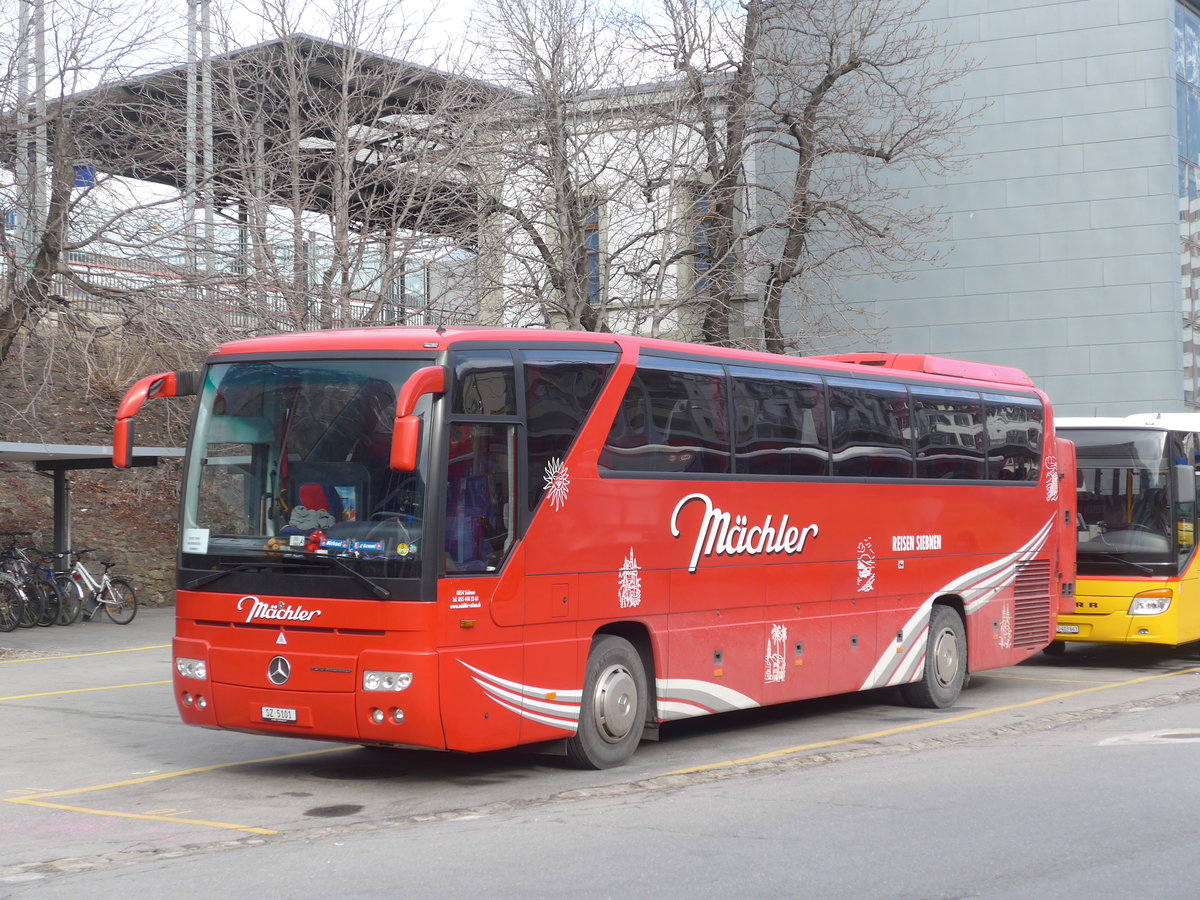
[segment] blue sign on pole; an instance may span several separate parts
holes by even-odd
[[[87,188],[94,187],[96,183],[96,170],[94,166],[88,164],[74,165],[74,186],[80,188]]]

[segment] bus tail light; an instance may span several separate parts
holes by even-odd
[[[1128,611],[1128,615],[1156,615],[1165,612],[1171,604],[1173,592],[1168,588],[1140,592],[1134,596]]]

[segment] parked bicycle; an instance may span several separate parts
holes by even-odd
[[[65,579],[83,588],[82,601],[82,616],[90,622],[102,607],[113,623],[128,624],[135,617],[138,606],[136,590],[128,580],[122,577],[111,577],[108,571],[116,564],[110,561],[102,562],[104,570],[99,579],[86,567],[82,560],[84,554],[96,552],[96,547],[66,552],[72,562],[65,575],[59,576],[59,580]]]
[[[0,632],[11,632],[19,625],[24,614],[25,608],[24,595],[7,574],[0,574]]]
[[[69,552],[58,553],[42,552],[39,568],[42,576],[52,582],[59,591],[57,625],[70,625],[79,621],[82,615],[83,603],[88,592],[81,582],[74,579],[69,573],[57,570],[54,566],[69,558]]]
[[[43,557],[39,551],[19,546],[18,538],[31,536],[30,532],[0,532],[0,536],[7,537],[10,543],[0,550],[0,581],[5,587],[0,603],[0,630],[10,631],[15,627],[49,626],[57,621],[60,614],[61,598],[59,590],[49,578],[44,576],[33,556]]]

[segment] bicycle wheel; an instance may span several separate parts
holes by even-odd
[[[22,597],[22,603],[21,614],[19,618],[18,625],[23,628],[32,628],[37,624],[42,615],[42,600],[31,581],[22,581],[17,589],[17,593]]]
[[[38,596],[41,607],[41,611],[36,625],[45,627],[55,624],[58,619],[61,607],[61,593],[55,584],[48,580],[43,580],[36,583],[35,592]]]
[[[58,624],[63,625],[73,624],[79,620],[82,614],[84,591],[83,586],[66,574],[59,574],[54,577],[54,582],[59,591],[61,600],[59,609]]]
[[[132,621],[137,611],[137,597],[133,586],[123,578],[113,578],[103,590],[99,599],[104,606],[107,614],[112,621],[118,624],[127,624]]]
[[[10,583],[0,582],[0,632],[11,632],[16,628],[19,622],[24,604],[23,599]]]

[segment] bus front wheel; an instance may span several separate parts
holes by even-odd
[[[627,762],[639,744],[644,729],[648,702],[645,671],[640,655],[629,641],[614,635],[600,635],[593,641],[587,663],[578,729],[575,735],[567,740],[567,756],[573,765],[580,768],[597,769],[616,767]]]
[[[967,649],[962,619],[952,607],[936,605],[932,608],[928,634],[928,641],[921,679],[901,687],[902,696],[909,705],[925,708],[947,708],[956,701],[965,683],[967,667]]]

